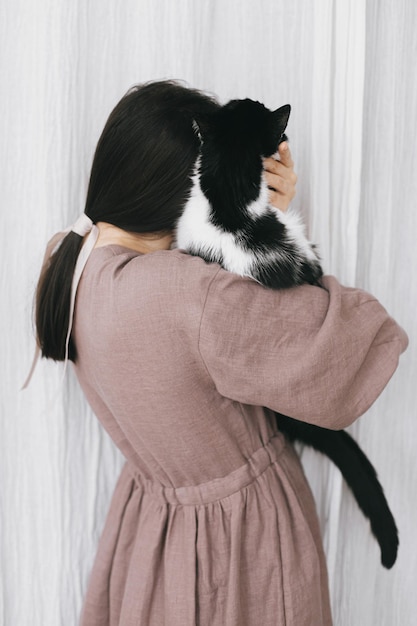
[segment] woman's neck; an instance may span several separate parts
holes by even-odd
[[[113,244],[119,245],[145,254],[159,250],[166,250],[170,249],[173,238],[173,234],[149,233],[138,233],[127,231],[106,222],[97,222],[96,226],[98,227],[99,233],[95,248]]]

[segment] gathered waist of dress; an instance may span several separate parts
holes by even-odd
[[[252,483],[273,463],[277,460],[285,447],[286,441],[281,433],[275,433],[265,445],[257,449],[247,460],[244,464],[225,476],[213,479],[207,482],[195,485],[176,487],[165,486],[158,482],[146,478],[138,472],[129,463],[129,470],[139,488],[149,495],[165,503],[189,505],[204,505],[229,496]]]

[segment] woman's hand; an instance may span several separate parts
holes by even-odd
[[[296,187],[297,177],[294,171],[294,165],[289,147],[287,142],[283,142],[278,147],[280,160],[278,161],[271,157],[264,159],[265,178],[270,189],[269,202],[275,207],[285,212],[296,193],[295,185]]]

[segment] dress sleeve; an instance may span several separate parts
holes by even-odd
[[[345,428],[368,409],[384,389],[397,367],[400,355],[408,345],[408,336],[373,296],[359,289],[344,287],[332,276],[322,278],[323,288],[307,285],[276,291],[265,288],[251,280],[220,270],[210,285],[202,315],[199,340],[199,349],[207,370],[220,394],[241,403],[263,406],[297,419],[335,430]]]

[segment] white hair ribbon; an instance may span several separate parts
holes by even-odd
[[[70,228],[70,230],[83,237],[87,234],[92,230],[94,225],[91,219],[83,212]]]
[[[88,234],[80,250],[75,267],[72,281],[68,328],[65,343],[65,355],[63,377],[64,378],[68,361],[69,344],[72,328],[76,293],[81,276],[90,254],[94,247],[98,237],[99,231],[98,227],[94,225],[91,219],[84,213],[77,220],[73,225],[60,232],[55,234],[49,241],[47,245],[43,261],[42,268],[43,268],[57,247],[71,230],[83,238]],[[23,390],[28,386],[33,374],[41,352],[39,345],[37,345],[31,368],[26,380],[22,388]]]

